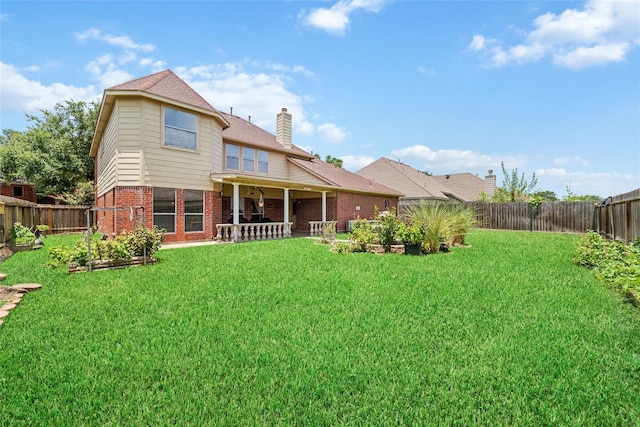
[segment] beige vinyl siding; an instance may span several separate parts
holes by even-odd
[[[141,185],[141,176],[142,160],[141,149],[142,129],[142,101],[139,99],[121,100],[117,101],[115,110],[118,117],[118,136],[117,157],[118,161],[117,172],[117,185],[124,186],[136,186]]]
[[[116,186],[116,143],[117,123],[116,116],[112,115],[105,129],[100,145],[97,157],[97,192],[98,196],[105,194],[105,193]]]
[[[300,168],[293,164],[289,163],[289,173],[288,180],[292,181],[311,184],[321,185],[325,185],[328,183]]]
[[[220,138],[218,144],[221,144],[221,127],[214,119],[203,115],[198,115],[197,140],[197,148],[196,152],[163,146],[163,121],[162,104],[151,101],[144,101],[144,127],[145,131],[144,146],[144,185],[159,187],[180,188],[203,190],[211,189],[210,175],[212,171],[212,145],[216,137]]]
[[[269,172],[268,174],[269,178],[280,179],[285,180],[289,178],[288,167],[288,162],[286,158],[286,155],[281,153],[269,152]]]

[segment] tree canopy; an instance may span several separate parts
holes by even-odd
[[[332,164],[337,167],[342,168],[343,166],[343,160],[339,158],[331,156],[332,155],[327,155],[324,160],[326,162]],[[321,158],[319,154],[315,153],[314,156],[319,159]]]
[[[0,138],[0,181],[24,180],[35,186],[37,196],[56,196],[73,193],[78,187],[94,179],[94,160],[88,155],[92,140],[99,109],[99,103],[68,100],[64,103],[57,103],[52,110],[41,110],[42,117],[27,115],[30,124],[24,132],[8,129],[4,129]]]

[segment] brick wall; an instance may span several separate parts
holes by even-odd
[[[99,232],[112,236],[119,234],[124,230],[134,230],[136,223],[140,226],[143,220],[145,227],[150,228],[153,224],[153,188],[144,186],[134,186],[130,187],[117,187],[99,197],[95,205],[99,207],[123,207],[144,206],[144,214],[139,210],[98,211],[96,220]],[[176,189],[176,225],[175,232],[165,234],[165,243],[207,240],[214,239],[217,233],[215,225],[222,222],[222,198],[218,192],[204,191],[204,220],[202,232],[184,232],[184,189]],[[142,214],[145,218],[139,218]]]
[[[394,207],[397,209],[398,197],[390,197],[369,195],[343,192],[337,192],[337,227],[338,231],[342,231],[346,230],[347,221],[354,220],[359,218],[364,219],[372,219],[375,215],[375,206],[381,211]],[[385,209],[385,200],[388,206]],[[359,206],[359,210],[355,209]]]

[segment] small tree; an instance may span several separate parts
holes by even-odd
[[[402,224],[396,214],[396,209],[392,207],[389,211],[384,212],[380,212],[376,206],[375,211],[375,218],[378,222],[377,227],[377,231],[379,239],[379,242],[382,246],[385,252],[391,252],[391,247],[396,241],[396,236],[401,225]]]
[[[530,196],[537,186],[537,178],[535,172],[533,172],[530,180],[526,179],[523,172],[520,176],[516,167],[509,172],[505,170],[504,162],[501,162],[501,167],[504,175],[504,179],[502,187],[497,188],[492,200],[498,202],[508,202],[529,201]]]

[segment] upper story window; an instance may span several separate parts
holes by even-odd
[[[168,107],[164,107],[164,145],[174,147],[196,151],[197,147],[197,115],[178,110]]]
[[[242,170],[246,172],[254,172],[255,168],[255,150],[247,147],[242,147]]]
[[[14,186],[13,189],[13,197],[23,197],[24,195],[23,187],[21,186]]]
[[[268,167],[269,157],[268,152],[260,150],[258,150],[258,168],[257,172],[263,174],[268,174]]]
[[[269,154],[267,151],[259,150],[247,147],[243,147],[232,144],[225,144],[225,156],[226,160],[225,165],[225,169],[237,170],[241,170],[244,172],[256,172],[260,174],[268,174],[269,170]]]
[[[236,145],[226,144],[226,169],[231,169],[235,170],[239,169],[239,147]]]

